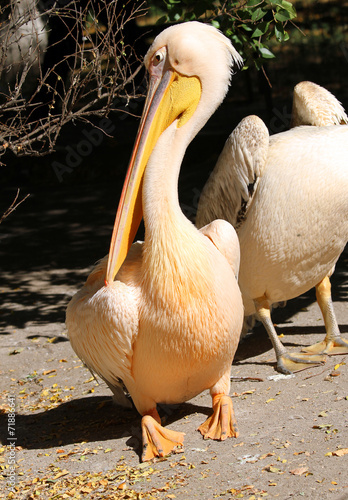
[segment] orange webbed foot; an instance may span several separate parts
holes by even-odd
[[[326,362],[326,356],[322,355],[307,354],[301,353],[291,353],[285,352],[277,356],[277,370],[284,374],[290,374],[318,366]]]
[[[304,348],[301,350],[309,354],[315,353],[319,353],[331,355],[340,354],[348,354],[348,340],[342,339],[339,335],[334,337],[329,337],[324,339],[324,341],[315,344]]]
[[[185,434],[167,429],[161,426],[159,417],[157,411],[154,416],[148,415],[143,416],[141,424],[142,428],[143,451],[142,456],[142,461],[148,461],[158,456],[161,457],[167,455],[178,446],[183,444]]]
[[[222,394],[213,395],[213,413],[198,429],[204,437],[204,439],[224,440],[230,437],[238,437],[239,434],[236,419],[234,413],[232,401],[230,397]]]

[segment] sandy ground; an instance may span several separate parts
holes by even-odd
[[[161,414],[168,427],[186,433],[184,449],[163,459],[144,464],[140,463],[140,416],[134,411],[119,409],[113,405],[110,392],[103,382],[98,385],[71,349],[64,323],[64,314],[67,302],[84,281],[91,263],[102,255],[100,248],[107,247],[114,211],[115,198],[96,190],[92,196],[80,189],[78,198],[61,190],[33,194],[2,227],[0,254],[3,270],[0,290],[2,301],[0,320],[0,356],[1,436],[0,461],[1,471],[0,498],[120,498],[235,499],[279,498],[348,499],[348,380],[347,355],[328,357],[326,364],[286,377],[279,377],[275,370],[273,349],[260,326],[240,344],[233,364],[231,393],[240,431],[239,437],[222,442],[204,441],[196,429],[211,412],[210,395],[205,392],[189,402],[175,407],[161,407]],[[285,345],[292,351],[322,339],[324,335],[323,323],[313,291],[289,303],[286,308],[275,310],[273,319]],[[343,334],[348,338],[347,271],[348,254],[343,253],[333,280],[333,292],[338,321]],[[12,459],[15,460],[15,490],[11,492]],[[15,421],[7,413],[13,400],[15,404]],[[94,224],[102,209],[104,224]],[[88,226],[80,221],[88,215]]]

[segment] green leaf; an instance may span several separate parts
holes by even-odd
[[[270,22],[261,22],[256,28],[252,35],[252,38],[257,38],[265,34],[268,30]]]
[[[285,33],[283,25],[280,23],[276,23],[274,29],[275,34],[276,38],[279,42],[283,42],[284,40],[284,35]]]
[[[213,26],[218,29],[220,29],[220,23],[216,20],[211,20],[211,22],[212,26]]]
[[[260,0],[248,0],[247,5],[248,7],[252,7],[260,4],[261,3]]]
[[[169,19],[167,15],[163,15],[165,16],[160,17],[156,22],[157,25],[165,24]]]
[[[280,11],[275,13],[274,17],[276,21],[284,22],[288,21],[292,18],[288,11],[284,10],[282,10]]]
[[[291,16],[294,17],[296,16],[296,12],[295,8],[289,1],[285,0],[276,0],[274,3],[281,7],[285,10],[288,11]]]
[[[246,31],[252,31],[252,28],[250,26],[246,24],[243,24],[239,26]]]
[[[275,56],[268,48],[264,47],[260,47],[259,50],[259,51],[263,58],[267,59],[274,58]]]
[[[263,18],[266,13],[267,12],[261,9],[262,8],[258,8],[252,13],[251,17],[252,21],[257,21]]]
[[[263,63],[262,59],[256,59],[254,62],[256,69],[259,70],[263,67]]]

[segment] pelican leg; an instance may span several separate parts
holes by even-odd
[[[334,310],[331,294],[331,285],[329,277],[325,277],[316,287],[316,297],[323,316],[326,330],[326,336],[324,340],[311,346],[302,349],[303,352],[317,354],[319,353],[332,355],[337,354],[348,354],[348,341],[341,337]]]
[[[238,430],[232,402],[230,396],[223,394],[212,395],[213,405],[213,413],[198,429],[204,437],[204,439],[223,440],[227,439],[229,437],[238,437],[239,433]]]
[[[262,323],[266,330],[274,348],[277,361],[277,370],[282,373],[289,374],[299,371],[321,364],[326,360],[325,356],[319,355],[312,355],[308,353],[297,353],[289,354],[279,339],[273,324],[271,317],[271,312],[269,303],[266,297],[264,296],[254,300],[258,318]]]
[[[162,427],[160,418],[156,409],[153,409],[143,416],[141,424],[142,430],[143,451],[142,456],[142,461],[148,461],[157,456],[162,457],[169,454],[177,446],[183,444],[184,438],[184,433],[173,431]]]

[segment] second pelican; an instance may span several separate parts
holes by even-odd
[[[204,187],[198,206],[196,222],[197,228],[218,217],[225,218],[236,228],[240,240],[241,254],[239,282],[243,297],[246,316],[257,315],[264,326],[272,342],[276,354],[278,370],[286,373],[301,370],[325,359],[325,354],[348,353],[348,342],[341,337],[335,316],[331,296],[330,277],[337,261],[347,242],[348,232],[348,170],[347,166],[348,146],[348,125],[321,126],[323,125],[344,123],[348,120],[341,105],[328,91],[310,82],[303,82],[295,88],[293,112],[293,129],[270,137],[267,128],[261,119],[256,116],[249,116],[243,119],[227,140],[213,172]],[[315,286],[318,303],[323,315],[327,334],[324,341],[304,349],[302,353],[289,353],[279,339],[271,318],[272,304],[295,298]],[[304,123],[318,126],[297,126]]]

